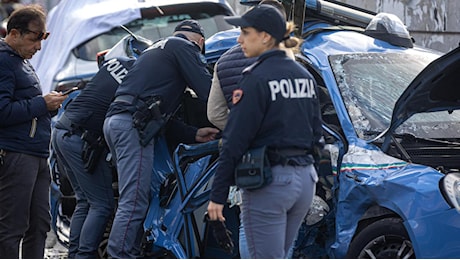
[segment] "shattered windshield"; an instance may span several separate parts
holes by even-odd
[[[416,76],[431,62],[439,56],[425,53],[421,54],[414,52],[409,53],[370,53],[335,55],[330,57],[331,66],[343,99],[355,129],[359,137],[368,140],[384,130],[389,126],[394,106],[399,97]],[[447,112],[438,112],[434,113],[424,113],[415,115],[397,129],[397,132],[432,138],[458,135],[458,130],[449,130],[449,125],[454,124],[459,128],[460,116],[457,111],[452,114]]]

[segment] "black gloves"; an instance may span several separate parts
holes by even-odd
[[[210,224],[208,225],[212,228],[212,232],[214,237],[218,243],[221,248],[225,250],[228,254],[232,254],[234,249],[234,245],[233,241],[231,237],[232,234],[230,230],[227,229],[225,223],[217,220],[215,221],[209,220],[209,218],[207,214],[205,216],[205,220]]]

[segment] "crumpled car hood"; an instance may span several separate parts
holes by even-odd
[[[389,130],[390,134],[409,118],[416,113],[455,110],[460,108],[460,85],[459,81],[460,63],[460,47],[457,48],[445,54],[431,63],[414,79],[398,100],[395,105]]]

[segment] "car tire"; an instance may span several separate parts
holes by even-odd
[[[354,238],[350,244],[346,258],[373,258],[382,259],[380,258],[390,259],[415,258],[415,255],[411,241],[400,218],[385,218],[376,221],[363,228]]]

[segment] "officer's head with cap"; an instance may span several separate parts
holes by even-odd
[[[238,38],[238,42],[242,47],[245,56],[250,57],[255,57],[270,49],[278,48],[280,42],[284,40],[287,33],[286,26],[286,22],[284,16],[275,7],[263,4],[265,5],[258,5],[250,9],[241,16],[226,17],[224,18],[229,24],[241,27],[241,32]]]
[[[178,34],[182,34],[186,36],[188,40],[194,43],[200,47],[202,53],[204,54],[205,50],[205,41],[204,30],[200,24],[195,20],[186,20],[182,21],[176,26],[174,31],[174,35]]]

